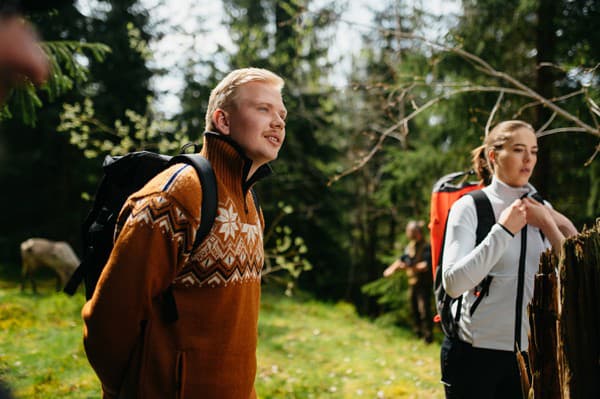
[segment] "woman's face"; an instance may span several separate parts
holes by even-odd
[[[514,131],[511,136],[499,151],[490,151],[488,155],[490,160],[494,166],[494,173],[496,177],[506,184],[515,187],[520,187],[526,185],[530,178],[537,161],[537,151],[538,153],[537,139],[533,131],[524,127]]]

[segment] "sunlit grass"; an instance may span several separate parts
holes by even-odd
[[[347,304],[326,304],[311,300],[299,300],[266,293],[263,297],[263,306],[260,322],[259,369],[257,380],[257,388],[262,398],[442,398],[443,394],[439,380],[439,344],[427,345],[415,339],[410,332],[396,328],[383,328],[356,316],[353,307]]]
[[[51,292],[53,281],[48,285],[40,287],[41,294],[34,295],[28,291],[22,294],[18,288],[0,288],[0,370],[3,379],[9,384],[17,398],[100,398],[97,380],[89,366],[83,350],[79,312],[83,302],[83,295],[70,298],[63,294]]]
[[[326,304],[307,298],[289,298],[265,289],[259,326],[258,372],[256,386],[261,399],[312,398],[415,398],[432,399],[444,397],[439,382],[438,362],[439,344],[425,345],[405,330],[389,327],[381,327],[357,316],[349,304]],[[63,399],[100,398],[99,384],[85,357],[82,344],[80,310],[84,300],[81,294],[71,298],[63,294],[53,292],[54,280],[48,280],[40,284],[38,295],[33,295],[29,289],[22,293],[13,278],[0,280],[0,377],[10,385],[16,398],[59,398]]]

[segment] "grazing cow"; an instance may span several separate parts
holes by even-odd
[[[32,288],[34,293],[36,292],[35,282],[33,278],[33,274],[38,268],[45,267],[54,270],[57,276],[57,292],[64,286],[68,279],[79,264],[79,260],[69,244],[63,241],[57,242],[41,238],[30,238],[20,244],[22,263],[22,271],[21,290],[24,291],[26,279],[31,281]]]

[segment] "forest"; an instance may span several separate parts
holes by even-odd
[[[286,143],[274,165],[275,174],[256,187],[267,223],[265,283],[312,293],[321,300],[350,301],[361,315],[377,316],[402,303],[402,280],[395,291],[388,284],[363,287],[380,279],[382,272],[405,244],[404,227],[410,219],[428,220],[432,185],[441,175],[470,168],[470,151],[480,144],[489,127],[504,119],[522,119],[532,124],[538,133],[540,150],[533,185],[580,229],[593,224],[600,213],[600,106],[600,31],[591,28],[600,21],[600,2],[596,0],[462,0],[456,13],[445,14],[424,6],[425,1],[385,1],[371,11],[369,24],[357,24],[347,12],[350,2],[297,0],[222,0],[220,25],[229,37],[216,45],[212,56],[198,56],[203,36],[211,26],[199,5],[189,12],[196,23],[194,30],[171,25],[154,11],[163,3],[133,0],[20,2],[19,9],[37,29],[53,67],[52,78],[40,89],[29,85],[15,89],[0,112],[0,184],[3,188],[0,239],[0,263],[19,265],[19,243],[32,236],[67,241],[80,253],[82,221],[89,210],[101,173],[102,158],[144,149],[174,155],[186,142],[200,142],[209,92],[231,69],[249,66],[268,68],[285,78],[284,100],[289,111]],[[177,111],[161,110],[161,93],[153,83],[155,78],[175,72],[161,67],[153,45],[174,32],[193,38],[174,68],[182,80]],[[341,35],[351,30],[360,37],[349,55],[333,52]]]

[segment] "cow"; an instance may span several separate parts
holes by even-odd
[[[77,256],[67,242],[61,241],[52,241],[42,238],[30,238],[20,244],[22,262],[21,291],[24,291],[26,280],[29,279],[31,283],[33,292],[37,292],[33,275],[36,270],[43,267],[52,269],[57,274],[57,283],[56,287],[58,292],[64,286],[69,278],[80,262]]]

